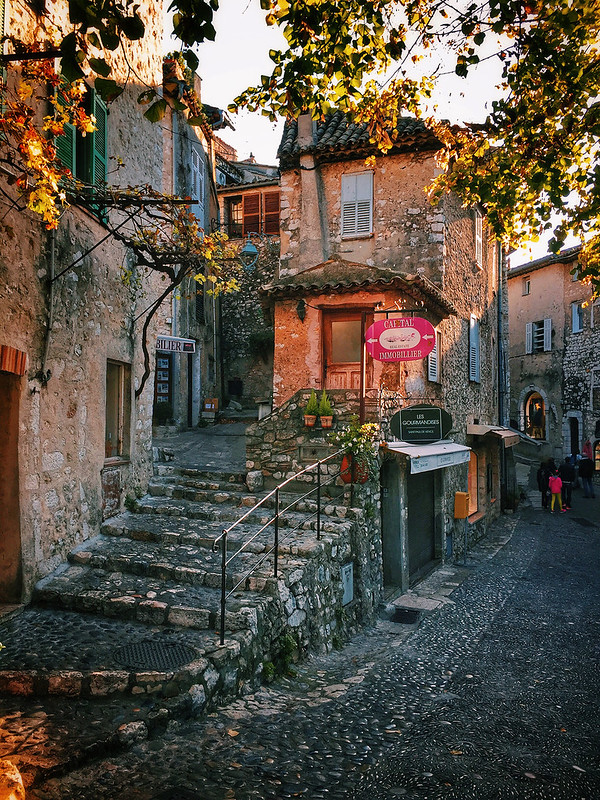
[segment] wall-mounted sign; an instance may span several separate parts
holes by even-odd
[[[446,437],[452,429],[452,419],[450,414],[442,408],[425,404],[404,408],[394,414],[390,421],[391,432],[402,441],[412,443],[426,443],[438,441]]]
[[[367,351],[375,360],[392,362],[424,359],[435,347],[435,329],[427,320],[417,317],[406,317],[375,321],[368,329],[366,333],[366,343]]]
[[[176,337],[164,336],[158,336],[157,341],[156,350],[160,352],[195,353],[195,340]]]

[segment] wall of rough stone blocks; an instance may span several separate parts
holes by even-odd
[[[156,278],[140,271],[140,290],[125,286],[120,277],[121,266],[132,266],[125,249],[109,237],[94,248],[107,234],[107,228],[86,212],[74,206],[65,210],[56,233],[46,232],[38,216],[11,208],[5,215],[0,258],[0,311],[3,321],[1,341],[28,353],[28,369],[20,384],[19,466],[21,493],[21,555],[23,567],[23,598],[27,600],[35,581],[58,566],[73,546],[98,532],[102,514],[102,474],[105,469],[105,395],[107,358],[132,364],[131,458],[114,466],[122,500],[126,492],[145,486],[151,471],[152,378],[138,401],[133,403],[133,390],[142,376],[141,321],[134,321],[158,289]],[[109,107],[109,156],[119,156],[125,162],[116,179],[123,184],[147,182],[162,188],[162,131],[143,119],[136,99],[139,87],[132,86]],[[162,14],[149,0],[140,4],[149,33],[142,44],[128,46],[130,61],[142,79],[155,86],[160,82]],[[18,31],[25,38],[34,31],[35,21],[25,6],[10,5],[9,32]],[[52,6],[55,11],[66,13],[66,2]],[[126,67],[116,54],[117,74]],[[119,219],[117,212],[110,212],[112,221]],[[109,161],[109,172],[117,162]],[[52,263],[56,279],[51,281]]]

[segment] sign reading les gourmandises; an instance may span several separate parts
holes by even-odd
[[[407,317],[381,320],[374,322],[368,329],[366,333],[366,345],[367,351],[375,360],[391,362],[423,359],[435,348],[435,329],[427,320],[417,317]]]
[[[452,417],[445,409],[431,405],[421,404],[401,409],[392,416],[390,423],[390,427],[392,434],[402,441],[410,443],[429,443],[442,440],[449,434],[452,428]]]

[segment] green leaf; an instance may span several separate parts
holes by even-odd
[[[111,73],[111,66],[103,59],[95,58],[93,57],[88,59],[88,62],[93,70],[98,74],[105,78]]]
[[[100,36],[102,44],[105,48],[112,51],[116,50],[119,46],[120,40],[119,36],[114,32],[108,29],[104,29],[100,31]]]
[[[192,72],[196,72],[199,65],[199,61],[198,57],[194,51],[190,49],[183,50],[183,57],[188,67]]]
[[[154,100],[156,96],[156,90],[152,89],[148,89],[143,92],[138,96],[137,101],[138,105],[146,105]]]
[[[201,126],[206,123],[206,119],[204,117],[200,116],[191,116],[193,117],[189,117],[187,121],[189,125],[194,126]]]
[[[105,103],[109,103],[113,101],[122,94],[124,88],[111,79],[97,78],[95,81],[94,86],[101,98]]]
[[[165,100],[161,98],[154,103],[144,114],[145,118],[154,123],[161,121],[163,119],[167,109],[167,104]]]
[[[128,39],[133,41],[143,38],[145,31],[145,26],[140,17],[136,13],[132,16],[123,18],[120,22],[120,28],[122,32]]]

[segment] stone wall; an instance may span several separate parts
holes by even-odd
[[[19,383],[20,428],[18,441],[20,552],[10,555],[22,563],[22,598],[27,600],[34,583],[59,565],[75,545],[98,532],[102,515],[103,487],[111,486],[112,502],[120,503],[128,491],[145,485],[151,473],[152,379],[136,403],[133,394],[142,374],[141,320],[134,321],[158,290],[156,278],[135,269],[129,286],[121,280],[121,267],[133,268],[126,250],[107,235],[106,225],[75,205],[65,210],[56,233],[47,232],[38,216],[12,208],[4,215],[0,259],[0,312],[3,322],[0,344],[9,344],[27,353],[27,371]],[[110,107],[108,137],[109,172],[119,156],[125,161],[117,176],[123,184],[147,182],[162,188],[162,131],[144,119],[136,100],[140,87],[130,86]],[[105,460],[106,375],[108,358],[131,367],[131,414],[127,459]],[[161,44],[162,18],[160,10],[148,0],[139,9],[148,29],[142,44],[127,45],[131,65],[148,85],[159,85],[162,65]],[[25,39],[34,33],[36,19],[28,7],[9,4],[8,33],[19,32]],[[125,61],[114,54],[117,75],[124,75]],[[52,13],[66,13],[67,2],[53,4]],[[110,211],[113,223],[119,215]]]

